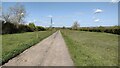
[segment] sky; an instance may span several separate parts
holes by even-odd
[[[120,0],[0,0],[3,2],[113,2],[120,1]]]
[[[79,23],[81,27],[88,27],[105,26],[111,26],[118,25],[118,3],[110,2],[19,2],[23,5],[24,5],[28,15],[27,16],[25,20],[26,20],[28,25],[29,22],[34,22],[35,24],[35,25],[39,26],[43,26],[47,27],[50,26],[50,18],[52,15],[53,22],[53,26],[56,27],[63,27],[63,26],[67,27],[71,27],[75,21],[79,21],[77,22]],[[14,6],[17,2],[2,2],[3,11],[7,11],[7,10],[10,6]]]

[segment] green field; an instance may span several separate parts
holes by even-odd
[[[118,35],[111,34],[107,33],[93,32],[78,31],[68,30],[61,30],[63,36],[68,47],[69,51],[71,55],[71,57],[73,61],[76,66],[116,66],[118,63],[118,58],[117,60],[118,56],[117,57],[118,53]]]
[[[41,31],[39,32],[29,32],[25,33],[13,34],[2,35],[2,61],[3,63],[7,61],[13,57],[19,54],[25,50],[26,49],[39,42],[50,35],[54,32],[56,31]]]
[[[2,35],[0,35],[0,64],[1,66],[2,58]]]

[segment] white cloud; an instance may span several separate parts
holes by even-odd
[[[100,9],[95,9],[94,13],[102,13],[104,11]]]
[[[33,21],[34,22],[36,22],[35,18]]]
[[[56,23],[53,22],[52,24],[54,25]]]
[[[52,15],[48,15],[47,17],[52,18],[53,16]]]
[[[35,19],[32,21],[28,21],[29,23],[34,22],[35,24],[36,20]]]
[[[100,22],[100,19],[95,19],[94,22]]]
[[[33,21],[28,21],[30,23]]]

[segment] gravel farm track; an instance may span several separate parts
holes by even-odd
[[[60,31],[56,31],[56,32],[52,34],[52,35],[45,39],[40,42],[34,46],[33,46],[26,50],[22,53],[14,58],[10,60],[2,66],[74,66],[73,62],[71,58],[67,47],[62,36]]]

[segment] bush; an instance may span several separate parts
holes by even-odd
[[[34,23],[29,23],[29,25],[19,24],[15,24],[8,22],[4,23],[3,21],[2,24],[2,34],[11,34],[16,33],[29,32],[33,32],[37,30],[38,31],[42,31],[46,30],[44,27],[40,26],[35,26]]]
[[[23,24],[19,25],[19,30],[17,30],[21,33],[22,32],[33,32],[34,30],[30,27],[27,25],[21,25]]]
[[[29,27],[33,30],[31,31],[36,31],[36,28],[34,23],[29,23]]]
[[[18,33],[27,32],[31,32],[35,31],[33,28],[27,25],[19,24],[16,25],[12,23],[8,22],[4,23],[2,21],[2,34],[9,34]]]
[[[44,27],[40,26],[36,26],[36,28],[38,31],[42,31],[46,30]]]
[[[2,25],[2,34],[8,34],[17,33],[18,30],[17,29],[16,25],[12,23],[8,22],[4,23]]]

